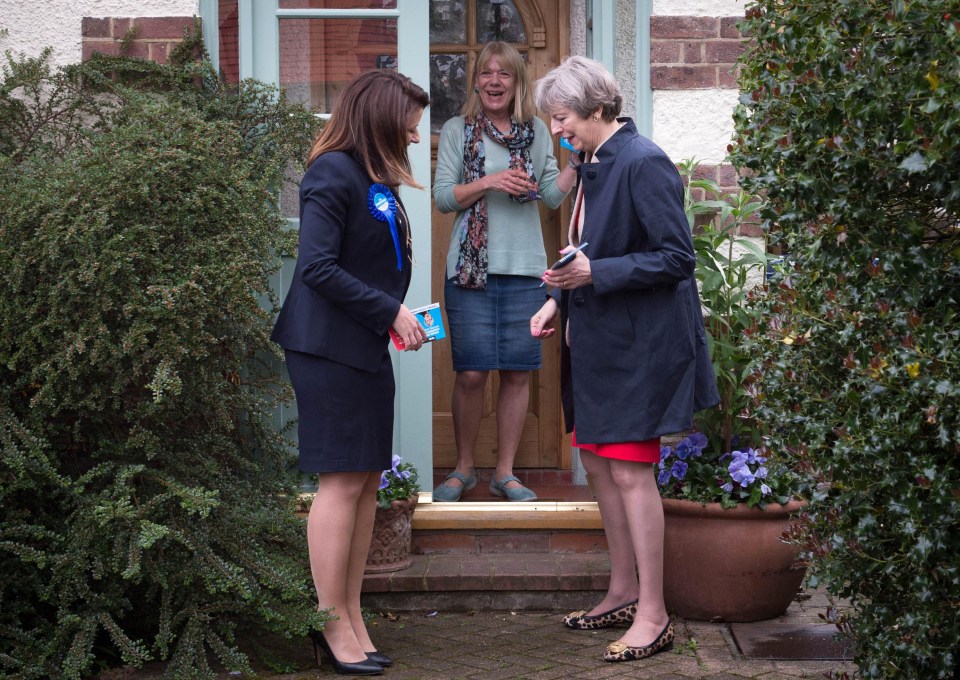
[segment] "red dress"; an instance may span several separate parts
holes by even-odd
[[[577,442],[575,428],[572,434],[572,446],[587,450],[601,457],[635,462],[652,463],[658,463],[661,457],[660,452],[660,437],[642,441],[593,444]]]

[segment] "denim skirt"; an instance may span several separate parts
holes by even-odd
[[[454,371],[474,371],[507,370],[520,371],[535,370],[541,367],[541,341],[531,336],[529,328],[530,320],[546,301],[545,289],[540,287],[541,279],[525,276],[489,275],[485,290],[466,289],[455,285],[451,277],[445,284],[445,305]]]

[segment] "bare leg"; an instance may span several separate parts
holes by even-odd
[[[499,371],[500,382],[497,405],[497,437],[498,447],[497,464],[494,475],[497,480],[513,474],[513,466],[523,429],[529,401],[530,372],[526,371]],[[521,484],[512,481],[505,485],[509,488],[520,488]]]
[[[670,620],[663,599],[663,554],[664,519],[661,500],[651,464],[616,460],[610,460],[611,475],[619,491],[637,561],[640,588],[637,612],[634,622],[621,639],[627,646],[638,647],[651,644]]]
[[[371,541],[376,509],[376,494],[381,475],[380,473],[369,473],[358,503],[347,578],[347,609],[353,630],[360,645],[365,652],[373,652],[377,649],[369,637],[362,614],[360,600],[364,572]]]
[[[318,596],[318,604],[320,609],[331,609],[338,619],[326,623],[323,633],[334,655],[342,662],[354,663],[367,660],[363,648],[357,637],[352,619],[349,586],[359,532],[366,531],[367,550],[371,539],[372,525],[361,528],[368,523],[366,519],[358,521],[358,515],[362,515],[361,502],[371,473],[365,472],[321,473],[318,490],[308,517],[307,532],[311,569]],[[371,502],[368,494],[363,504]]]
[[[486,371],[461,371],[456,374],[452,400],[452,409],[454,429],[457,451],[457,463],[456,470],[468,478],[474,472],[474,450],[479,430],[483,409],[483,396],[488,374]],[[445,483],[451,486],[463,486],[458,479],[449,479]]]
[[[620,492],[612,476],[611,469],[611,460],[581,449],[581,459],[596,495],[607,540],[611,566],[611,575],[608,590],[602,601],[588,611],[588,615],[598,615],[637,599],[639,590],[636,568],[636,559],[626,512]]]

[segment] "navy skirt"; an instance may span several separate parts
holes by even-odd
[[[287,367],[295,391],[298,410],[299,468],[302,472],[314,473],[380,471],[390,468],[392,462],[395,381],[390,356],[385,347],[383,358],[377,371],[368,372],[317,356],[290,350],[285,351]]]

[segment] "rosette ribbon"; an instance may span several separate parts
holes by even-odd
[[[402,270],[402,256],[399,235],[396,220],[397,203],[392,191],[386,186],[376,182],[370,188],[368,194],[368,208],[372,216],[378,220],[388,224],[395,247],[398,271]]]

